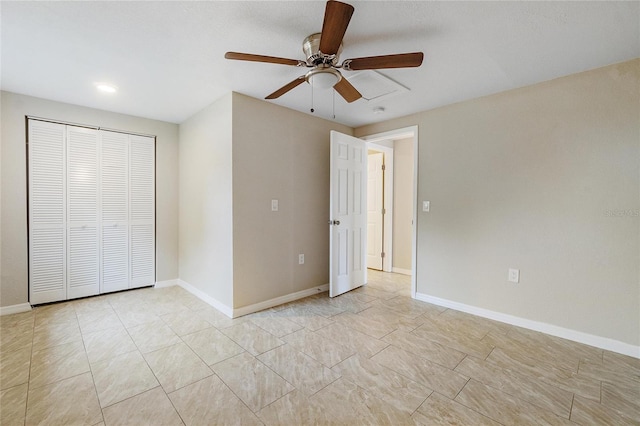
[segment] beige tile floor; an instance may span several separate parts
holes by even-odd
[[[32,312],[0,317],[0,424],[5,425],[77,425],[209,425],[246,424],[250,425],[363,424],[417,425],[452,424],[604,424],[609,425],[640,424],[640,360],[410,299],[409,277],[370,271],[368,285],[332,300],[324,293],[232,321],[179,287],[138,290],[34,308]]]

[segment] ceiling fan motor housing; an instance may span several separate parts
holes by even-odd
[[[315,33],[305,38],[303,42],[303,51],[307,60],[307,64],[314,66],[336,66],[339,60],[339,57],[342,52],[343,44],[341,43],[337,53],[333,55],[324,54],[319,49],[321,33]]]

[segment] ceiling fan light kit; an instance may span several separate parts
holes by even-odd
[[[315,88],[326,89],[334,87],[342,78],[342,75],[336,70],[332,68],[314,68],[305,75],[305,80]]]
[[[311,70],[267,96],[265,99],[276,99],[306,81],[314,87],[325,89],[332,87],[349,103],[356,101],[362,97],[356,88],[340,73],[339,68],[347,71],[358,70],[369,70],[391,68],[419,67],[423,60],[423,52],[418,52],[387,55],[348,59],[339,64],[339,57],[342,52],[343,46],[342,41],[355,7],[348,4],[333,0],[329,0],[326,5],[324,19],[321,33],[314,33],[304,39],[302,49],[306,57],[305,61],[283,58],[234,52],[227,52],[224,57],[228,59],[270,63],[311,68]]]

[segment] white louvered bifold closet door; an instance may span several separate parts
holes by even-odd
[[[136,136],[130,135],[130,181],[129,185],[130,191],[130,269],[130,287],[138,287],[151,285],[155,283],[155,156],[155,142],[153,137]]]
[[[99,294],[99,272],[100,258],[98,197],[99,193],[98,131],[93,129],[80,128],[68,126],[67,131],[67,279],[67,298],[70,299]]]
[[[129,288],[129,135],[121,133],[101,131],[101,177],[102,253],[101,276],[101,293],[123,290]]]
[[[28,119],[29,245],[29,300],[31,304],[39,304],[94,295],[155,284],[155,138]]]
[[[58,124],[29,120],[29,139],[28,144],[29,166],[28,180],[29,194],[29,297],[31,304],[37,304],[66,299],[66,245],[65,164],[66,126]]]

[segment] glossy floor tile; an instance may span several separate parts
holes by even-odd
[[[165,392],[159,387],[150,390],[112,405],[103,409],[103,412],[105,424],[112,425],[159,425],[174,426],[183,425],[182,421]]]
[[[87,357],[84,346],[81,342],[74,342],[32,352],[31,359],[29,385],[31,389],[90,371]]]
[[[281,377],[256,358],[245,352],[232,358],[226,360],[212,366],[213,370],[227,385],[252,411],[256,412],[294,389],[294,386],[287,382]]]
[[[375,355],[372,359],[385,367],[413,380],[428,388],[439,392],[447,397],[454,398],[467,383],[468,377],[460,373],[423,358],[397,348],[390,346],[379,353]]]
[[[0,317],[0,425],[356,425],[536,425],[540,424],[595,425],[640,425],[640,360],[411,299],[409,276],[368,271],[369,284],[331,300],[326,292],[232,320],[180,287],[146,288],[37,307],[30,312]]]
[[[91,364],[110,359],[118,355],[133,351],[137,349],[128,331],[123,328],[116,327],[90,333],[84,335],[83,339],[89,361]]]
[[[314,397],[309,397],[302,391],[296,389],[259,411],[257,414],[264,423],[268,425],[312,425],[323,426],[340,424],[340,421],[333,416],[330,411]]]
[[[216,375],[213,375],[169,394],[169,397],[186,425],[225,425],[229,424],[250,425],[261,425],[262,423],[256,416]]]
[[[92,372],[95,385],[95,389],[99,398],[101,407],[106,407],[153,388],[159,385],[154,375],[142,356],[138,351],[132,351],[97,363],[92,366]]]
[[[221,330],[223,334],[224,334],[248,352],[255,356],[279,346],[283,344],[284,342],[278,338],[261,328],[251,322],[247,321]]]
[[[498,426],[500,424],[459,403],[448,398],[434,391],[421,406],[414,412],[412,416],[416,424],[425,426],[438,425],[477,425]]]
[[[413,413],[432,392],[429,388],[380,364],[376,361],[360,355],[354,355],[332,368],[344,378],[362,388],[367,392],[377,396],[398,409],[409,414]]]
[[[93,381],[90,372],[63,380],[37,388],[30,388],[28,392],[28,400],[26,418],[26,425],[38,424],[49,425],[81,424],[92,425],[102,421],[102,412],[96,395]]]
[[[16,386],[0,391],[0,424],[7,425],[17,425],[24,424],[26,412],[28,385],[26,384]]]
[[[257,358],[279,375],[298,389],[309,394],[315,393],[340,377],[340,373],[327,367],[290,345],[284,345],[259,355]]]
[[[244,352],[244,349],[237,344],[218,330],[212,327],[188,335],[182,336],[182,340],[208,365],[214,364]]]
[[[177,334],[168,326],[162,321],[159,320],[138,325],[127,330],[130,336],[139,350],[143,353],[151,352],[165,347],[180,343],[181,341]]]
[[[212,374],[211,369],[183,342],[145,354],[144,358],[165,391],[169,393]]]

